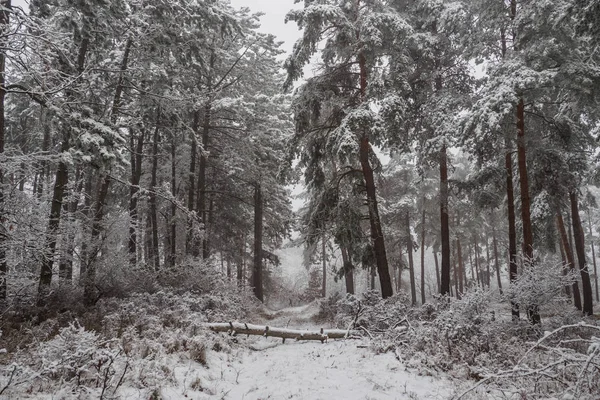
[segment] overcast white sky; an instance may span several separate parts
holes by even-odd
[[[303,4],[294,4],[294,0],[230,0],[232,5],[237,8],[246,7],[250,8],[253,12],[263,12],[264,14],[261,19],[261,32],[270,33],[278,37],[280,40],[285,42],[282,48],[289,54],[293,47],[294,42],[299,38],[300,33],[295,22],[290,22],[285,25],[285,16],[290,9],[301,8]]]

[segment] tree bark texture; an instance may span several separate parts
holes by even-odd
[[[111,180],[108,174],[103,174],[96,202],[92,224],[91,237],[91,243],[92,249],[84,280],[84,304],[87,306],[93,306],[99,299],[100,293],[97,291],[95,282],[96,278],[97,263],[98,255],[101,249],[101,244],[102,223],[104,216],[106,201]]]
[[[189,172],[188,203],[187,207],[190,212],[194,211],[195,203],[194,201],[195,197],[196,164],[197,152],[197,135],[199,127],[200,115],[200,111],[195,111],[194,116],[192,130],[190,134],[191,138],[190,163]],[[192,217],[188,217],[188,227],[186,241],[186,254],[197,257],[199,254],[199,249],[194,244],[194,221]]]
[[[383,299],[393,295],[393,290],[389,270],[384,238],[383,231],[379,214],[375,183],[373,171],[369,158],[371,151],[371,147],[366,130],[359,138],[359,157],[366,189],[368,210],[370,223],[371,233],[375,255],[378,275]],[[361,53],[358,58],[360,73],[360,89],[361,101],[364,101],[366,95],[367,81],[367,69],[365,56]]]
[[[498,252],[498,247],[495,227],[493,224],[492,229],[493,252],[495,268],[497,277],[498,288],[501,295],[503,293],[502,286],[500,266]]]
[[[157,186],[158,154],[158,145],[160,138],[159,131],[160,116],[161,112],[158,108],[156,125],[153,136],[152,157],[151,179],[150,186],[151,188],[148,199],[149,205],[149,217],[151,232],[150,231],[151,237],[151,247],[149,250],[150,261],[148,262],[157,272],[160,268],[158,224],[157,195],[156,196]]]
[[[443,295],[449,294],[450,290],[450,238],[449,225],[448,202],[448,178],[447,155],[445,144],[440,151],[440,210],[441,232],[441,288],[440,293]]]
[[[322,286],[321,297],[324,297],[323,298],[327,296],[327,271],[326,250],[326,241],[325,236],[323,236],[322,241]]]
[[[413,254],[413,243],[411,231],[410,226],[410,216],[409,211],[406,211],[405,216],[405,222],[407,246],[407,251],[409,266],[410,285],[411,291],[411,302],[412,306],[415,306],[417,302],[415,276]]]
[[[507,138],[506,143],[505,166],[507,176],[506,180],[507,200],[507,207],[509,250],[509,280],[512,284],[517,278],[518,274],[517,256],[516,233],[516,216],[514,202],[513,171],[511,149],[509,145],[509,141]],[[511,300],[511,310],[513,319],[518,320],[520,317],[519,305]]]
[[[561,239],[562,247],[564,251],[568,265],[568,269],[571,271],[574,271],[574,258],[573,254],[572,249],[569,242],[567,233],[562,216],[562,215],[559,211],[556,218],[557,224]],[[575,307],[579,310],[582,310],[581,295],[580,296],[579,286],[577,281],[572,283],[572,288],[574,303]]]
[[[592,258],[594,269],[595,292],[596,296],[596,301],[600,301],[598,285],[597,264],[595,251],[594,240],[591,221],[591,216],[589,216],[588,219],[589,231],[591,248],[592,252]],[[589,210],[588,213],[589,215]]]
[[[137,252],[138,244],[138,228],[139,224],[138,209],[139,196],[140,186],[139,188],[142,172],[142,163],[143,149],[145,134],[145,129],[141,130],[137,139],[137,145],[135,141],[136,139],[133,128],[130,131],[130,145],[132,153],[130,157],[131,169],[131,184],[130,188],[128,209],[129,213],[129,233],[128,244],[129,262],[132,267],[136,266],[138,262]]]
[[[175,134],[172,138],[171,149],[171,192],[172,200],[170,206],[169,229],[170,227],[169,242],[169,250],[168,265],[172,268],[175,266],[177,258],[177,240],[176,236],[177,228],[177,206],[175,202],[177,195],[176,168],[176,151],[177,147]]]
[[[8,263],[6,258],[7,238],[5,223],[5,204],[4,181],[4,172],[2,164],[0,164],[0,258],[0,300],[6,299],[7,295],[7,287]],[[5,146],[5,131],[6,127],[5,112],[5,98],[6,94],[5,85],[6,61],[6,55],[3,50],[0,54],[0,157],[3,157]],[[0,12],[0,27],[2,40],[0,45],[3,49],[5,46],[5,33],[9,30],[11,0],[2,0],[0,4],[4,9]]]
[[[263,227],[263,200],[261,184],[256,182],[254,189],[254,261],[252,279],[252,284],[255,296],[262,302],[264,301],[263,288],[263,276],[262,253]]]
[[[579,213],[578,198],[576,191],[571,191],[569,195],[570,199],[575,246],[579,263],[579,269],[582,281],[583,303],[583,313],[591,317],[593,314],[593,295],[590,277],[586,259],[584,237],[583,229]]]
[[[212,323],[206,324],[207,328],[215,332],[226,332],[232,335],[254,335],[268,337],[276,337],[284,339],[305,340],[317,340],[325,343],[329,339],[340,339],[359,334],[359,332],[340,329],[321,329],[317,331],[312,331],[274,327],[235,322],[227,323]]]
[[[423,199],[423,206],[421,224],[421,283],[421,304],[425,304],[426,300],[425,293],[425,224],[426,218],[425,203],[425,199]]]
[[[354,277],[353,275],[354,267],[350,258],[348,249],[342,245],[341,248],[342,259],[344,267],[344,272],[346,288],[346,292],[349,294],[354,294],[355,290],[354,285]]]

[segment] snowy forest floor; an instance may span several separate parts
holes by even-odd
[[[235,355],[210,361],[214,365],[206,378],[208,390],[219,398],[230,399],[435,399],[447,399],[451,393],[451,384],[444,379],[421,376],[408,370],[390,353],[376,355],[369,348],[369,343],[361,339],[331,340],[326,343],[315,341],[287,341],[283,344],[280,338],[250,337],[238,338],[247,345],[240,348]],[[319,306],[312,303],[306,306],[287,308],[274,313],[266,310],[252,321],[273,326],[319,330],[322,326],[313,322]]]

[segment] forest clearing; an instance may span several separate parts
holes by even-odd
[[[600,229],[600,0],[0,0],[0,399],[295,399],[600,400],[600,343],[598,251]]]

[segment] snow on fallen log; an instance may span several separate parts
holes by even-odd
[[[356,332],[340,329],[324,329],[322,328],[318,331],[291,329],[235,322],[230,322],[226,323],[210,323],[205,326],[215,332],[226,332],[232,335],[244,334],[247,335],[256,335],[268,337],[275,337],[282,338],[285,343],[285,339],[306,340],[318,340],[325,343],[328,339],[341,339],[356,335]]]

